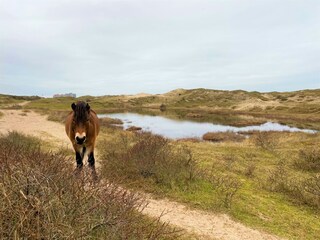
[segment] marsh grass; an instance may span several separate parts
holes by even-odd
[[[175,230],[169,228],[167,224],[160,223],[158,219],[152,220],[141,215],[141,211],[146,204],[140,196],[110,183],[99,185],[92,182],[91,174],[87,171],[82,171],[80,175],[74,175],[71,161],[61,153],[42,152],[39,140],[35,138],[30,138],[12,131],[6,136],[0,136],[0,235],[2,239],[174,239],[178,237]]]

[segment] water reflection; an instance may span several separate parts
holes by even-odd
[[[176,139],[193,137],[197,138],[201,138],[205,133],[210,132],[225,132],[230,131],[237,132],[260,131],[284,131],[297,132],[297,131],[309,133],[314,133],[317,131],[306,129],[301,129],[284,125],[277,123],[268,122],[260,125],[252,126],[240,127],[236,127],[225,125],[216,124],[204,122],[195,122],[184,120],[176,120],[170,119],[160,116],[155,116],[145,115],[134,113],[111,113],[109,114],[101,114],[97,115],[101,118],[106,117],[116,118],[121,119],[124,123],[124,127],[125,129],[131,126],[136,126],[140,127],[144,130],[170,138]]]

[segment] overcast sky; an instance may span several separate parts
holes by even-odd
[[[238,89],[264,91],[286,91],[315,88],[320,88],[320,0],[121,0],[0,0],[0,93],[23,95],[32,95],[49,96],[55,93],[73,92],[79,95],[131,94],[144,92],[151,93],[162,93],[178,88],[203,88],[233,90]]]

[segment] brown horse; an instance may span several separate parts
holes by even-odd
[[[71,141],[76,154],[77,169],[81,170],[83,166],[83,159],[86,154],[88,157],[88,161],[89,165],[92,169],[95,175],[95,166],[94,149],[97,135],[98,135],[100,127],[99,124],[99,120],[95,112],[90,108],[89,104],[82,101],[78,101],[77,103],[72,103],[71,107],[73,111],[69,113],[66,120],[65,129],[68,136]]]

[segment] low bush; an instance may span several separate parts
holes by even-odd
[[[274,151],[278,144],[278,141],[276,137],[274,132],[258,132],[253,135],[253,140],[256,146],[269,151]]]
[[[320,151],[319,149],[314,147],[315,148],[310,148],[302,149],[299,151],[298,158],[295,160],[294,165],[299,169],[309,171],[320,171]]]
[[[313,176],[306,179],[303,184],[303,188],[305,192],[305,198],[309,205],[315,206],[319,208],[320,208],[320,174],[314,174]]]
[[[228,141],[239,142],[243,141],[245,138],[245,136],[238,134],[234,132],[209,132],[205,134],[204,134],[202,138],[207,141],[218,142]]]
[[[192,153],[184,144],[172,144],[173,142],[159,135],[153,135],[147,132],[137,133],[131,133],[121,132],[117,138],[105,142],[99,146],[99,151],[105,161],[102,164],[102,175],[109,179],[122,182],[131,186],[141,188],[144,190],[163,193],[163,191],[174,194],[178,192],[187,192],[193,195],[201,194],[200,188],[204,185],[211,186],[210,194],[212,194],[212,206],[215,207],[231,208],[233,202],[237,193],[243,184],[237,177],[220,175],[219,171],[213,168],[211,172],[204,169],[199,166]],[[237,161],[234,158],[230,161]]]
[[[289,177],[288,171],[283,161],[279,161],[275,167],[274,169],[270,170],[265,183],[265,187],[269,190],[273,192],[283,192],[285,193],[290,192]]]
[[[158,135],[153,135],[147,132],[140,133],[132,134],[121,133],[119,137],[115,140],[103,143],[99,148],[104,159],[102,170],[108,179],[113,179],[126,178],[138,180],[142,178],[147,178],[151,180],[156,184],[163,185],[171,188],[175,186],[184,184],[194,180],[199,174],[197,164],[189,150],[184,147],[173,147],[168,139]]]
[[[157,220],[149,220],[142,216],[140,212],[145,204],[140,197],[123,189],[111,184],[97,185],[92,182],[90,172],[84,169],[79,176],[74,175],[72,161],[60,153],[45,153],[41,151],[41,146],[38,140],[15,133],[10,133],[9,135],[0,137],[0,233],[1,239],[175,239],[174,230],[168,228],[166,224],[162,224]]]
[[[115,125],[122,125],[123,123],[123,121],[119,119],[112,118],[106,117],[98,119],[100,120],[100,126],[111,127],[113,127]]]
[[[305,204],[313,207],[320,208],[320,175],[315,173],[310,176],[303,177],[297,178],[296,175],[290,173],[289,171],[282,161],[280,161],[275,168],[269,171],[269,175],[264,183],[264,187],[268,190],[272,192],[278,192],[288,196],[291,200],[297,204]]]
[[[212,174],[211,177],[212,188],[216,191],[218,192],[218,197],[226,208],[231,208],[233,202],[236,194],[240,189],[242,185],[241,181],[237,178],[229,175],[224,175]]]
[[[257,169],[258,164],[257,161],[257,155],[254,153],[249,151],[247,152],[246,152],[241,156],[242,158],[245,162],[244,175],[249,178],[253,178]]]
[[[143,129],[140,127],[134,126],[131,126],[125,130],[128,131],[139,131]]]
[[[226,153],[223,157],[224,162],[227,169],[230,170],[231,170],[234,165],[236,164],[239,159],[238,159],[237,155],[229,153],[227,155]]]
[[[70,112],[71,111],[49,111],[48,113],[48,117],[46,118],[50,121],[54,121],[57,122],[64,123],[67,117]]]
[[[162,111],[166,111],[166,105],[165,104],[161,104],[159,108],[161,112]]]

